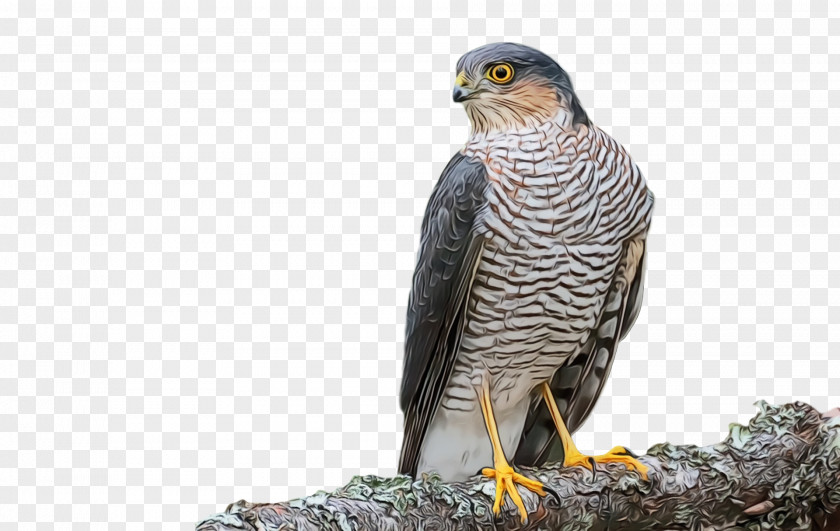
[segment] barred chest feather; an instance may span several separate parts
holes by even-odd
[[[488,204],[476,228],[486,237],[483,254],[473,285],[465,331],[451,383],[442,405],[451,408],[471,407],[474,383],[490,375],[499,408],[519,402],[536,384],[549,378],[585,342],[597,322],[625,241],[645,228],[650,202],[643,178],[622,147],[597,128],[583,126],[571,130],[559,119],[527,131],[474,136],[463,150],[467,156],[483,162],[489,174]]]

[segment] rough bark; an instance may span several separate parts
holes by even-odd
[[[516,510],[508,500],[500,517],[493,519],[492,508],[495,483],[478,475],[465,483],[444,484],[435,476],[414,480],[406,476],[383,478],[372,476],[356,477],[347,485],[331,493],[321,492],[304,498],[275,504],[232,503],[226,511],[197,524],[197,530],[354,530],[358,529],[399,530],[539,529],[544,530],[840,530],[840,410],[822,414],[802,402],[774,408],[761,401],[759,414],[746,426],[731,424],[729,436],[721,443],[705,447],[677,446],[667,443],[654,446],[640,460],[650,468],[648,481],[616,464],[598,466],[594,473],[579,467],[547,466],[539,470],[523,468],[524,475],[538,478],[558,495],[540,498],[521,488],[530,520],[521,526]]]

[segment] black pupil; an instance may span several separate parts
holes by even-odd
[[[503,66],[497,66],[495,70],[495,77],[502,79],[506,77],[507,75],[507,68]]]

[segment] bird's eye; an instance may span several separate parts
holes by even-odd
[[[507,83],[513,78],[513,68],[507,63],[499,64],[493,65],[488,69],[487,76],[488,78],[497,83]]]

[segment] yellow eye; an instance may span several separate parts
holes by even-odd
[[[487,77],[494,82],[503,84],[509,82],[513,76],[513,70],[512,66],[506,63],[492,65],[487,72]]]

